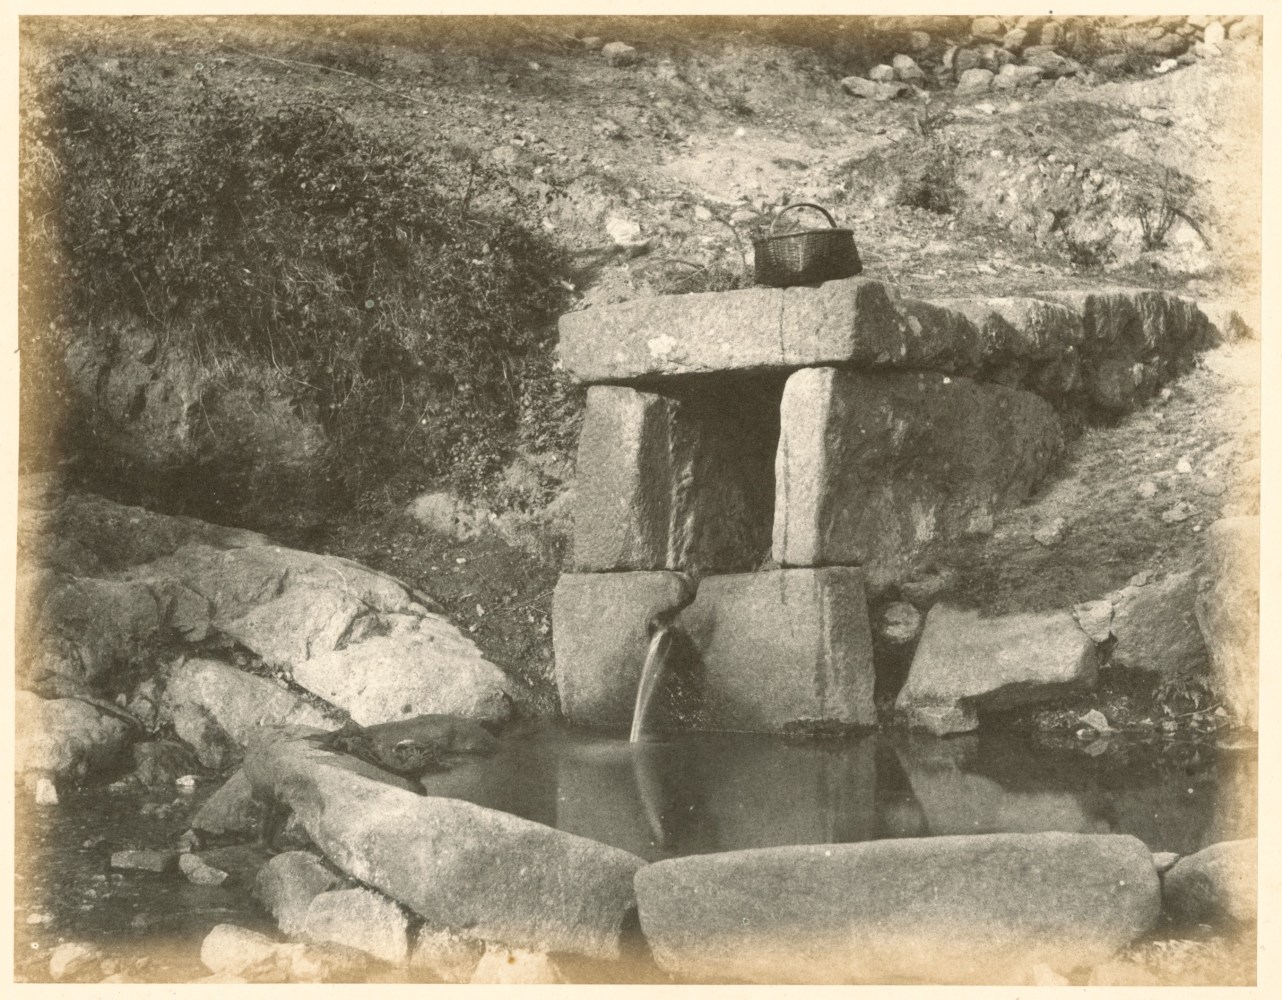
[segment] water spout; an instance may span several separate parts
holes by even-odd
[[[677,615],[695,599],[698,585],[697,579],[686,573],[677,573],[681,583],[681,596],[676,604],[655,614],[649,624],[650,639],[638,686],[629,741],[634,744],[642,740],[655,694],[658,689],[673,643],[675,631],[674,621]]]
[[[632,744],[641,741],[654,697],[659,685],[671,647],[674,625],[661,625],[652,635],[638,686],[629,740]]]

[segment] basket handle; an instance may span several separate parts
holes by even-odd
[[[779,221],[787,213],[800,208],[808,208],[813,209],[821,213],[827,220],[831,228],[838,228],[834,217],[825,209],[818,204],[810,203],[795,203],[781,210],[772,222],[770,227],[769,234],[773,236],[775,227]]]

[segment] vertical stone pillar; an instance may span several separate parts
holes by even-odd
[[[672,569],[709,573],[750,569],[761,563],[769,552],[773,494],[773,462],[777,425],[777,379],[773,396],[765,392],[763,404],[733,407],[741,398],[735,388],[710,386],[683,398],[615,386],[594,386],[589,390],[579,449],[573,568],[593,572]],[[755,385],[751,380],[740,379],[746,388]]]
[[[666,397],[617,386],[594,386],[589,389],[579,443],[573,557],[575,568],[592,571],[651,570],[667,569],[674,560],[670,544],[678,460],[671,437],[677,402]]]
[[[783,566],[854,565],[865,567],[872,588],[904,578],[928,542],[990,532],[996,511],[1021,503],[1051,468],[1064,448],[1061,425],[1050,403],[1028,392],[935,373],[867,373],[829,368],[809,368],[790,375],[784,389],[776,467],[773,556]]]

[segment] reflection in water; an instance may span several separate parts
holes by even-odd
[[[622,848],[651,860],[696,853],[785,845],[972,833],[1058,831],[1134,834],[1153,849],[1189,853],[1217,840],[1254,835],[1254,816],[1248,809],[1225,806],[1223,787],[1253,787],[1254,777],[1233,762],[1207,763],[1191,774],[1182,768],[1139,775],[1091,768],[1081,757],[1041,752],[1013,738],[974,736],[945,740],[879,736],[802,742],[745,734],[687,734],[639,743],[555,729],[505,738],[496,756],[423,779],[426,793],[467,799]]]

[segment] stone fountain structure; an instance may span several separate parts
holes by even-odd
[[[553,611],[557,682],[564,714],[575,725],[627,727],[648,642],[647,622],[682,596],[681,571],[700,578],[697,596],[674,622],[687,641],[684,686],[693,693],[688,716],[699,729],[792,732],[875,724],[874,677],[867,599],[910,579],[931,543],[991,532],[997,512],[1021,504],[1060,461],[1067,438],[1086,421],[1123,416],[1188,368],[1216,334],[1206,316],[1189,300],[1147,290],[1051,292],[1033,297],[918,300],[874,279],[850,278],[814,286],[653,297],[566,314],[559,324],[563,366],[589,389],[580,446],[572,570],[557,583]]]

